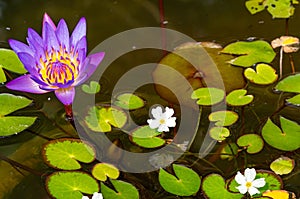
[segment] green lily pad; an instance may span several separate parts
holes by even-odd
[[[300,94],[299,94],[295,96],[286,100],[288,103],[296,106],[300,106]]]
[[[107,186],[103,183],[101,183],[101,191],[103,195],[103,198],[108,199],[139,199],[139,193],[137,189],[131,184],[123,181],[115,180],[110,180],[115,190],[112,189]]]
[[[124,94],[119,95],[114,102],[114,106],[115,105],[124,109],[128,110],[132,110],[141,108],[146,105],[145,104],[144,100],[137,96],[133,94],[128,93],[124,93]]]
[[[281,130],[278,126],[276,126],[269,118],[263,127],[262,130],[262,136],[263,138],[268,144],[277,149],[285,151],[290,151],[297,150],[300,146],[300,135],[299,137],[300,130],[300,126],[295,122],[287,119],[283,117],[280,117]]]
[[[102,181],[106,181],[108,176],[111,179],[117,179],[119,177],[120,173],[118,169],[113,165],[106,163],[99,163],[95,165],[92,170],[92,175],[98,180]]]
[[[277,174],[282,175],[291,173],[294,168],[295,164],[295,162],[294,160],[287,157],[281,157],[273,161],[270,165],[271,170]]]
[[[221,199],[219,198],[226,199],[241,199],[245,196],[239,193],[235,193],[229,192],[226,188],[225,182],[223,178],[223,177],[218,174],[210,174],[203,179],[202,186],[202,190],[206,197],[206,198],[215,199]]]
[[[260,192],[260,194],[255,194],[255,196],[261,196],[262,194],[263,193],[268,190],[279,190],[283,188],[283,184],[282,180],[279,176],[272,172],[265,170],[258,170],[256,171],[257,173],[255,179],[264,178],[266,183],[264,187],[258,188],[258,189]],[[228,188],[231,192],[238,193],[239,193],[238,189],[236,187],[240,185],[235,181],[234,177],[230,179],[228,183]]]
[[[215,125],[218,126],[229,126],[235,123],[238,119],[239,118],[237,113],[236,112],[225,110],[227,111],[220,111],[212,112],[208,117],[211,122],[216,122]]]
[[[250,81],[254,83],[262,85],[266,85],[274,83],[277,80],[278,76],[276,73],[275,69],[274,69],[270,66],[266,64],[257,64],[256,67],[256,72],[255,70],[251,68],[247,68],[244,72],[245,77]]]
[[[205,105],[207,106],[216,104],[220,102],[224,99],[225,95],[225,93],[222,89],[214,88],[200,88],[194,91],[193,92],[191,96],[192,99],[198,99],[197,104],[201,105]]]
[[[167,172],[163,169],[160,169],[159,174],[159,180],[160,184],[167,192],[180,196],[190,196],[198,192],[198,191],[200,187],[200,180],[201,180],[198,174],[194,171],[184,166],[173,164],[173,169],[176,176],[173,175]]]
[[[155,129],[151,129],[147,124],[146,126],[142,126],[137,128],[133,130],[131,134],[132,138],[131,137],[132,142],[133,142],[138,145],[145,148],[154,148],[162,146],[165,144],[165,140],[158,137],[157,136],[161,135],[161,132],[159,132]]]
[[[268,42],[259,40],[257,41],[253,41],[249,42],[243,41],[239,41],[228,45],[220,52],[228,54],[238,55],[239,57],[236,58],[231,60],[230,63],[233,65],[244,67],[249,67],[254,65],[255,64],[260,62],[269,63],[275,58],[276,54],[271,46]]]
[[[55,172],[48,176],[46,181],[46,185],[48,193],[54,198],[59,199],[81,199],[83,195],[82,193],[88,194],[92,194],[99,191],[99,186],[96,180],[86,173],[73,171],[71,172],[61,171],[59,172]]]
[[[23,74],[27,72],[22,63],[19,59],[15,52],[11,50],[7,49],[0,48],[0,83],[6,82],[7,81],[3,68],[8,70],[19,74]]]
[[[27,99],[27,98],[20,96],[16,96],[11,94],[5,93],[1,93],[0,96],[0,136],[10,136],[18,133],[21,132],[29,127],[34,123],[37,118],[37,117],[14,116],[4,116],[22,108],[23,108],[27,106],[32,103],[32,100]]]
[[[264,0],[249,0],[245,2],[245,5],[248,10],[251,14],[255,14],[259,12],[264,10],[265,9],[265,5],[263,4]]]
[[[244,147],[248,150],[245,150],[250,154],[254,154],[259,152],[263,149],[264,143],[263,139],[258,135],[256,134],[247,134],[242,136],[237,139],[237,143],[240,147]]]
[[[232,160],[238,152],[238,148],[239,149],[237,145],[234,143],[231,143],[224,145],[224,148],[223,146],[221,150],[220,154],[221,152],[220,158],[224,160],[224,159],[228,159],[228,161]]]
[[[298,74],[290,75],[282,80],[276,85],[275,89],[278,91],[289,92],[296,93],[300,93],[300,73]]]
[[[122,110],[118,108],[114,107],[110,107],[94,106],[89,111],[89,115],[85,117],[85,121],[88,127],[92,130],[98,132],[109,132],[112,130],[112,126],[119,128],[121,128],[125,125],[127,121],[127,117],[126,113]]]
[[[73,170],[80,169],[81,167],[80,163],[78,162],[89,163],[95,160],[95,151],[92,147],[78,139],[64,138],[60,139],[58,139],[50,141],[45,144],[43,148],[43,157],[46,163],[50,166],[54,168],[66,170]]]
[[[99,82],[94,81],[90,81],[90,82],[89,86],[88,84],[83,84],[82,87],[81,87],[84,92],[90,94],[95,94],[99,92],[101,87],[100,86]]]
[[[230,134],[230,133],[229,129],[228,129],[224,127],[212,127],[209,131],[209,133],[210,137],[218,141],[222,141],[226,139]]]
[[[239,89],[231,92],[226,96],[226,101],[228,105],[235,106],[244,106],[252,102],[254,98],[254,96],[252,95],[246,95],[247,91],[248,90],[243,89]]]

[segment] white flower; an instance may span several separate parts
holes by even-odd
[[[246,168],[243,176],[240,172],[237,172],[237,174],[235,177],[235,181],[241,186],[236,187],[239,191],[240,193],[245,194],[247,191],[252,197],[252,195],[260,193],[260,191],[256,188],[259,188],[265,186],[266,183],[264,178],[255,179],[256,175],[256,172],[254,168],[250,169],[251,168]]]
[[[103,199],[103,197],[101,193],[94,192],[92,198],[93,199]],[[89,199],[89,197],[85,196],[83,196],[82,199]]]
[[[157,132],[168,132],[169,130],[168,126],[169,127],[175,127],[176,125],[176,121],[175,123],[176,117],[170,117],[174,114],[174,110],[171,108],[166,107],[165,110],[165,112],[163,112],[161,107],[159,105],[158,107],[151,109],[151,113],[154,119],[148,119],[147,121],[151,129],[155,129],[158,128]]]

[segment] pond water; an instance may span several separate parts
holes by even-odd
[[[163,14],[165,27],[182,33],[197,41],[214,42],[224,46],[239,40],[262,39],[269,42],[285,34],[286,30],[286,19],[274,19],[266,10],[253,16],[247,11],[243,1],[231,0],[163,0],[164,10],[162,11],[158,0],[133,0],[129,1],[115,0],[71,0],[60,1],[56,0],[0,0],[0,48],[9,48],[7,40],[11,38],[25,42],[28,28],[30,27],[40,32],[42,23],[42,17],[46,11],[56,24],[60,18],[64,18],[71,31],[83,15],[87,21],[87,31],[88,51],[90,51],[103,41],[117,34],[130,29],[145,27],[161,27],[161,18]],[[41,152],[42,145],[49,140],[62,137],[78,137],[75,128],[64,118],[64,107],[56,98],[53,93],[39,95],[10,91],[2,84],[0,88],[0,93],[11,93],[24,96],[34,101],[30,106],[18,111],[14,115],[38,116],[34,125],[20,134],[0,139],[0,199],[26,198],[31,199],[50,198],[45,188],[45,178],[55,170],[43,163]],[[299,155],[299,149],[295,151],[281,151],[266,145],[260,153],[250,155],[244,152],[233,160],[221,160],[219,154],[221,149],[228,141],[217,143],[205,158],[196,158],[209,124],[208,116],[212,110],[208,107],[203,107],[202,112],[200,126],[187,154],[182,156],[176,163],[187,165],[203,176],[213,172],[221,174],[224,178],[229,178],[242,168],[249,167],[270,170],[269,166],[272,161],[281,156],[288,156],[296,160],[294,171],[289,175],[283,175],[284,189],[295,193],[298,198],[300,194]],[[229,109],[238,113],[240,117],[239,122],[230,128],[232,136],[230,140],[234,140],[240,135],[250,133],[259,133],[268,117],[281,115],[294,121],[300,123],[300,114],[299,107],[291,106],[283,106],[285,98],[294,96],[288,93],[274,93],[274,84],[263,86],[249,83],[247,87],[248,93],[255,96],[254,100],[248,107],[230,107]],[[117,82],[126,72],[139,65],[150,63],[158,63],[164,55],[164,51],[157,49],[139,49],[120,56],[110,64],[100,80],[101,92],[96,95],[96,102],[100,104],[110,102],[112,90]],[[160,188],[156,172],[138,174],[124,173],[119,177],[134,184],[140,191],[140,198],[180,198],[169,193]],[[143,99],[147,99],[146,107],[140,111],[130,113],[137,124],[141,124],[149,118],[147,110],[154,104],[168,105],[167,101],[159,98],[152,84],[141,86],[136,91]],[[119,132],[108,136],[114,141],[128,150],[132,149],[139,153],[144,150],[129,144],[129,139]],[[289,21],[289,35],[299,36],[300,30],[300,8],[296,7],[295,13]],[[288,56],[283,59],[283,73],[285,77],[292,73]],[[300,57],[299,52],[292,55],[296,71],[300,72]],[[196,195],[182,198],[204,198],[202,193]],[[276,57],[273,63],[278,71],[279,56]],[[176,40],[173,46],[181,45],[181,40]],[[178,111],[181,107],[174,105],[174,109]],[[25,164],[26,169],[16,163]],[[10,74],[14,79],[17,74]],[[30,173],[26,168],[33,168]],[[119,154],[110,154],[117,157]],[[9,160],[15,161],[9,164]],[[111,162],[116,161],[113,157]]]

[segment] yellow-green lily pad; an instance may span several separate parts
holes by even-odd
[[[131,184],[123,181],[117,180],[110,180],[115,190],[112,189],[107,186],[103,183],[101,183],[101,191],[103,195],[103,198],[108,199],[139,199],[139,193],[137,189]]]
[[[252,95],[245,95],[247,94],[247,90],[243,89],[239,89],[231,92],[226,96],[226,101],[228,105],[233,106],[244,106],[252,102],[254,98],[254,96]]]
[[[278,91],[289,92],[296,93],[300,93],[300,73],[296,74],[290,75],[282,80],[276,85],[275,89]]]
[[[133,142],[138,145],[145,148],[154,148],[162,146],[165,144],[165,140],[157,136],[161,135],[161,132],[159,132],[155,129],[151,129],[147,124],[146,126],[142,126],[137,128],[132,131],[131,136],[132,136],[131,138],[132,142]]]
[[[270,169],[277,174],[282,175],[291,173],[294,168],[295,164],[295,162],[294,160],[289,158],[290,157],[280,157],[273,161],[270,165]]]
[[[266,85],[274,83],[277,80],[278,76],[276,73],[276,70],[269,65],[265,64],[257,64],[256,67],[256,72],[254,69],[250,68],[245,69],[244,74],[247,79],[251,82],[256,83],[254,84]]]
[[[125,94],[118,95],[115,101],[114,100],[114,105],[115,105],[121,108],[128,110],[132,110],[142,108],[145,104],[144,100],[139,97],[139,96],[133,94],[127,93],[123,93]]]
[[[296,106],[300,106],[300,94],[299,94],[295,96],[286,100],[288,103]]]
[[[207,106],[216,104],[220,102],[224,99],[225,95],[225,93],[222,89],[216,88],[200,88],[194,91],[193,92],[191,96],[192,99],[198,99],[196,104],[203,105]]]
[[[256,134],[247,134],[242,136],[237,139],[237,144],[241,147],[245,147],[247,152],[250,154],[254,154],[259,152],[263,149],[264,143],[263,139],[258,135]]]
[[[120,173],[120,171],[114,165],[106,163],[99,163],[95,165],[92,170],[92,175],[98,180],[103,181],[103,182],[107,180],[107,176],[108,177],[111,179],[117,179],[119,177]]]
[[[209,131],[209,133],[210,137],[218,141],[222,141],[226,139],[230,134],[230,132],[228,128],[222,127],[212,127]]]
[[[215,125],[218,126],[229,126],[235,123],[238,119],[239,118],[237,113],[236,112],[225,110],[227,111],[220,111],[212,112],[208,117],[211,122],[215,122]]]
[[[81,87],[84,92],[90,94],[95,94],[99,92],[101,87],[100,86],[99,82],[93,81],[91,81],[89,85],[87,84],[83,84],[82,87]]]

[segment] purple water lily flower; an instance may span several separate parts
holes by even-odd
[[[28,30],[27,45],[16,40],[10,39],[9,44],[14,51],[15,51],[29,73],[13,80],[6,84],[6,87],[13,90],[22,91],[32,93],[46,93],[52,91],[54,91],[58,99],[66,106],[70,106],[74,100],[75,92],[75,87],[81,84],[91,76],[103,58],[105,53],[101,52],[90,55],[86,57],[87,50],[86,29],[86,22],[85,18],[81,18],[70,37],[66,22],[62,19],[58,22],[57,28],[49,16],[45,13],[43,19],[42,38],[37,32],[30,28]]]

